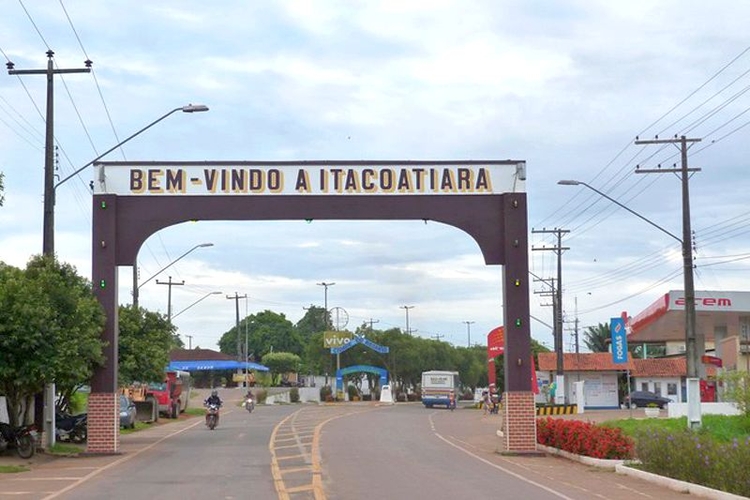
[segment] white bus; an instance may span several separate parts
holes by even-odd
[[[449,395],[452,390],[457,402],[459,395],[459,373],[455,371],[442,371],[435,370],[431,371],[426,371],[422,373],[422,383],[421,387],[422,395],[422,402],[428,409],[436,405],[442,405],[449,406]]]

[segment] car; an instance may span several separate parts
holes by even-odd
[[[123,428],[128,428],[132,429],[135,428],[136,418],[136,407],[134,402],[128,397],[124,395],[120,395],[119,401],[120,427]]]
[[[625,397],[625,405],[630,408],[639,407],[656,406],[659,408],[663,408],[672,401],[668,398],[664,397],[650,391],[633,391],[630,395]]]

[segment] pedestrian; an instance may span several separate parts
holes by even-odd
[[[492,403],[490,398],[489,393],[486,389],[482,393],[482,404],[484,411],[484,415],[487,415],[492,409]]]

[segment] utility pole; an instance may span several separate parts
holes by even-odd
[[[407,335],[411,335],[411,331],[409,325],[409,309],[411,309],[415,307],[416,306],[411,306],[403,305],[405,306],[400,306],[400,308],[404,309],[406,314],[406,331]]]
[[[541,230],[532,230],[532,233],[553,234],[557,235],[557,244],[553,247],[532,248],[532,251],[537,250],[553,250],[557,255],[557,274],[556,287],[553,294],[554,339],[556,358],[556,375],[555,386],[556,384],[555,401],[556,404],[564,404],[568,398],[565,390],[563,352],[563,325],[562,302],[562,253],[570,247],[562,247],[562,235],[571,231],[557,228],[550,230],[543,229]]]
[[[324,319],[325,329],[328,330],[330,329],[329,319],[328,306],[328,287],[332,286],[336,284],[335,282],[325,283],[327,282],[321,282],[316,284],[324,287]]]
[[[431,337],[437,341],[439,341],[446,335],[436,334]]]
[[[685,331],[687,378],[705,379],[705,370],[701,362],[701,356],[705,354],[705,337],[703,333],[696,330],[695,292],[693,271],[692,240],[689,194],[689,179],[691,173],[701,171],[701,168],[688,168],[688,150],[693,143],[700,142],[701,138],[686,138],[686,135],[669,139],[640,140],[636,138],[635,145],[654,144],[675,144],[680,151],[681,163],[680,168],[654,169],[636,169],[635,173],[675,173],[680,175],[682,196],[682,237],[681,241],[683,257],[685,305]]]
[[[84,63],[86,67],[74,69],[54,69],[53,51],[49,49],[46,53],[48,60],[46,69],[28,70],[16,70],[14,63],[9,61],[6,65],[9,75],[26,75],[43,74],[47,76],[46,117],[44,176],[43,220],[43,255],[55,258],[54,225],[54,208],[55,204],[54,161],[54,74],[85,73],[91,72],[92,61],[87,59]],[[47,443],[51,448],[55,443],[55,421],[54,400],[49,395],[54,393],[54,385],[47,384],[47,391],[34,394],[34,423],[37,429],[43,430]],[[47,408],[48,415],[45,419],[45,407]]]
[[[193,335],[186,335],[189,341],[189,350],[192,350],[192,341]]]
[[[535,234],[555,234],[557,237],[557,245],[553,247],[532,248],[532,251],[538,250],[545,251],[554,251],[557,255],[557,287],[553,288],[554,292],[553,297],[553,312],[555,330],[554,335],[554,344],[557,364],[556,369],[557,376],[562,376],[564,372],[563,363],[563,332],[562,309],[562,252],[569,249],[569,247],[563,247],[561,243],[562,236],[571,231],[556,228],[551,230],[531,230]],[[558,385],[558,390],[562,389]]]
[[[228,295],[225,297],[229,300],[234,300],[236,308],[236,321],[237,341],[236,339],[238,361],[242,361],[242,354],[240,334],[239,321],[239,299],[246,299],[248,295],[239,296],[237,292],[235,292],[234,296]]]
[[[368,322],[369,324],[369,331],[372,335],[373,329],[373,324],[375,323],[379,323],[380,320],[375,320],[371,318],[370,318]]]
[[[54,69],[53,51],[49,49],[46,53],[48,59],[47,68],[35,70],[14,70],[14,63],[10,62],[6,64],[9,75],[20,75],[43,74],[47,76],[46,128],[45,145],[44,192],[43,246],[43,255],[54,257],[55,252],[54,231],[54,207],[55,203],[54,176],[54,74],[85,73],[91,72],[92,61],[88,60],[84,62],[86,68],[66,69]]]
[[[467,326],[467,347],[471,347],[470,327],[471,324],[475,323],[475,321],[463,321]]]
[[[180,286],[185,284],[184,280],[181,282],[173,282],[170,275],[167,282],[161,282],[157,280],[156,283],[160,285],[168,285],[168,308],[167,310],[168,322],[171,323],[172,301],[171,299],[172,295],[172,286]]]

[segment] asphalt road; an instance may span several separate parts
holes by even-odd
[[[550,456],[506,456],[497,453],[500,416],[486,416],[472,409],[426,409],[419,404],[377,405],[365,402],[334,405],[288,405],[260,406],[250,415],[225,396],[227,403],[217,430],[209,431],[201,418],[174,421],[121,437],[122,455],[44,459],[34,464],[29,472],[0,475],[0,500],[105,499],[109,500],[218,498],[223,499],[294,500],[407,499],[420,498],[445,499],[482,497],[538,499],[685,499],[685,495],[655,484]]]

